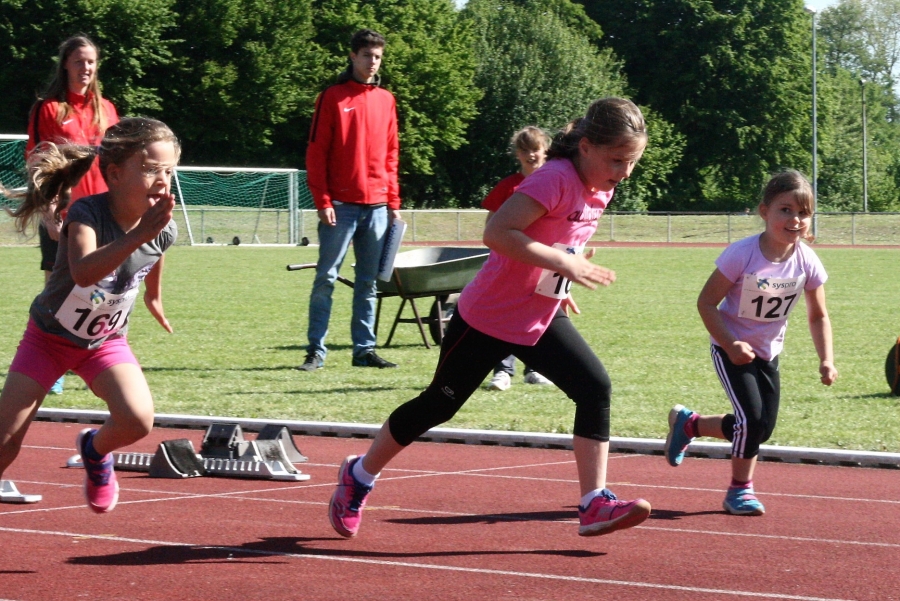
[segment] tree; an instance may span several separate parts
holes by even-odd
[[[590,16],[603,26],[605,43],[623,59],[628,80],[636,88],[635,98],[643,105],[652,106],[686,138],[684,157],[672,177],[673,192],[655,208],[690,209],[737,209],[757,199],[759,187],[771,171],[787,166],[809,171],[810,124],[807,116],[811,102],[809,21],[799,0],[648,0],[641,2],[581,1]]]
[[[171,42],[166,36],[174,28],[176,15],[172,11],[173,0],[0,0],[0,65],[0,87],[5,91],[0,100],[0,132],[26,132],[28,110],[53,74],[59,44],[71,35],[84,32],[101,47],[101,67],[99,72],[104,95],[111,99],[121,114],[150,113],[160,111],[163,93],[148,77],[148,71],[166,67],[172,63]]]
[[[474,53],[479,59],[475,82],[484,94],[478,105],[478,115],[467,136],[468,145],[458,152],[448,153],[445,162],[451,194],[461,206],[478,206],[493,185],[518,167],[509,151],[509,140],[513,132],[527,125],[538,125],[552,134],[570,121],[583,115],[592,101],[603,96],[624,95],[627,85],[619,71],[620,65],[610,50],[599,50],[590,43],[603,35],[598,26],[586,17],[581,7],[566,0],[555,0],[549,3],[530,0],[470,0],[462,13],[476,32]]]
[[[263,0],[175,0],[179,16],[178,43],[174,46],[177,66],[156,74],[167,90],[164,108],[165,118],[184,141],[184,162],[198,164],[272,166],[297,166],[296,153],[279,130],[299,111],[311,111],[317,82],[323,77],[323,50],[313,42],[312,0],[293,0],[276,3]]]

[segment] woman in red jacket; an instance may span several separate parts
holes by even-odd
[[[68,143],[94,147],[99,145],[107,128],[120,120],[112,103],[102,97],[97,76],[99,49],[91,39],[84,35],[77,35],[67,39],[61,44],[55,72],[44,93],[33,106],[29,114],[28,137],[25,154],[27,158],[40,142],[48,141],[58,144]],[[51,212],[44,216],[38,228],[41,252],[41,268],[45,273],[45,282],[51,273],[57,254],[59,231],[64,215],[56,215]],[[91,169],[71,191],[71,198],[73,202],[83,197],[106,192],[108,188],[99,170],[99,164],[96,159]],[[50,391],[56,395],[62,392],[63,378],[61,378]]]

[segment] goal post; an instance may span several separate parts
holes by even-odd
[[[209,167],[178,166],[175,172],[173,187],[180,205],[184,229],[190,245],[209,244],[239,244],[294,245],[298,243],[298,215],[300,210],[314,206],[306,184],[306,172],[298,169]]]

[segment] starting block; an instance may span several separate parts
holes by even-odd
[[[162,442],[155,453],[113,453],[116,470],[148,472],[150,477],[178,479],[205,476],[239,477],[288,481],[304,481],[310,479],[309,475],[301,472],[292,464],[309,461],[297,448],[288,429],[284,426],[268,425],[260,433],[256,440],[246,441],[239,424],[214,423],[209,426],[204,436],[200,453],[196,454],[190,439],[179,439]],[[67,460],[67,467],[83,467],[83,462],[78,454]]]
[[[14,482],[9,480],[0,480],[0,502],[5,503],[25,504],[36,503],[42,500],[42,495],[27,495],[19,492]]]

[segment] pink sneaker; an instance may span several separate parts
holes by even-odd
[[[94,436],[97,430],[88,428],[81,431],[77,437],[76,448],[81,455],[85,471],[84,493],[89,508],[96,513],[105,513],[111,511],[115,506],[118,500],[119,488],[114,470],[114,459],[111,453],[107,454],[101,461],[97,462],[87,459],[84,452],[84,446],[88,440]]]
[[[594,498],[586,508],[579,506],[578,511],[580,523],[579,536],[597,536],[636,526],[643,522],[649,515],[652,507],[643,498],[631,501],[619,501],[615,495],[607,489],[603,489],[600,495]]]
[[[358,533],[366,500],[373,487],[362,484],[353,477],[351,470],[354,464],[359,460],[359,456],[351,455],[346,458],[340,467],[338,475],[338,484],[329,504],[329,518],[332,526],[338,534],[349,539]]]

